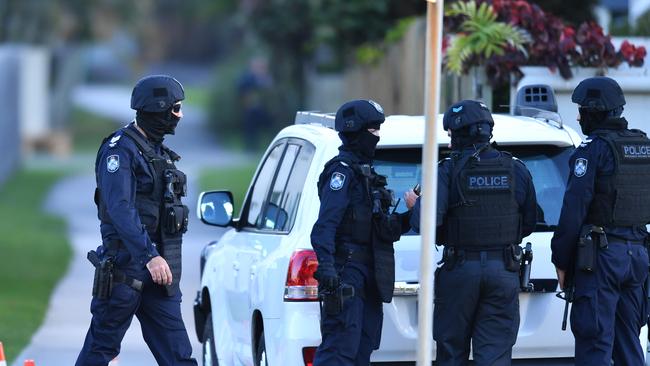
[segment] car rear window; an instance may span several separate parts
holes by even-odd
[[[565,188],[568,177],[568,160],[575,147],[560,147],[548,145],[528,146],[515,146],[499,147],[500,150],[509,152],[524,162],[531,173],[536,191],[538,206],[538,223],[536,231],[554,231],[559,218]],[[405,212],[406,208],[402,198],[404,193],[422,180],[421,148],[391,148],[377,150],[374,163],[375,170],[380,174],[387,176],[388,187],[395,192],[395,196],[399,201],[396,212]],[[439,155],[442,160],[451,152],[447,149],[440,149]]]

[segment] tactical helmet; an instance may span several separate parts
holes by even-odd
[[[580,82],[573,92],[572,97],[572,102],[577,104],[584,108],[588,109],[595,112],[604,112],[614,110],[626,104],[622,89],[616,81],[608,77],[601,77],[588,78]]]
[[[491,128],[495,125],[490,111],[484,103],[473,100],[463,100],[451,106],[444,115],[443,120],[443,127],[445,131],[450,130],[454,131],[477,124],[488,124]]]
[[[378,129],[380,124],[384,122],[385,118],[383,109],[378,103],[372,100],[353,100],[342,105],[338,110],[335,117],[335,130],[339,132],[356,132],[363,129],[372,128]]]
[[[131,101],[131,108],[138,111],[149,112],[163,112],[169,109],[175,103],[185,99],[183,86],[175,78],[165,75],[152,75],[140,79],[136,84],[132,92]]]

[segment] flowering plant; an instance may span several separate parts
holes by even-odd
[[[476,54],[464,60],[463,67],[464,72],[477,65],[485,65],[489,83],[495,86],[509,83],[511,74],[517,82],[523,75],[519,66],[530,65],[545,65],[554,72],[558,71],[563,78],[568,79],[572,77],[571,66],[594,67],[604,70],[609,67],[616,67],[625,62],[632,66],[643,66],[646,50],[643,46],[637,47],[627,41],[623,42],[619,50],[615,50],[609,35],[605,35],[601,27],[593,22],[585,22],[577,28],[567,25],[557,17],[543,11],[540,7],[525,0],[476,0],[477,4],[488,3],[496,15],[496,20],[507,23],[528,33],[531,40],[523,45],[525,50],[505,44],[506,50],[503,54],[493,54],[486,57]],[[463,23],[468,19],[463,15],[449,13],[445,20],[446,37],[463,31]]]

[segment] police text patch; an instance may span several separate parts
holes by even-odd
[[[339,190],[343,187],[346,177],[343,173],[338,172],[334,172],[331,177],[330,184],[330,188],[333,190]]]
[[[632,145],[622,145],[623,154],[624,158],[629,159],[646,159],[650,158],[650,145],[630,144]]]
[[[116,172],[119,168],[120,164],[118,155],[111,155],[107,157],[107,171],[111,173],[112,173]]]
[[[574,171],[574,175],[577,177],[581,177],[585,175],[587,171],[588,167],[588,160],[584,158],[579,158],[575,160]]]
[[[510,184],[511,184],[509,175],[469,175],[467,178],[467,182],[469,190],[503,190],[510,189]]]

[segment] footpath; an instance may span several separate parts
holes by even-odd
[[[34,335],[31,341],[16,359],[12,366],[23,366],[24,359],[35,359],[35,366],[73,366],[84,339],[91,319],[90,308],[93,268],[86,258],[86,253],[101,243],[93,196],[95,185],[93,170],[94,157],[86,162],[88,170],[59,182],[50,193],[44,209],[64,217],[68,226],[68,235],[73,251],[73,256],[67,273],[54,290],[44,322]],[[202,224],[196,217],[197,181],[200,171],[205,168],[243,164],[250,161],[250,157],[221,149],[207,130],[204,113],[184,104],[184,117],[179,124],[176,135],[167,137],[164,143],[181,155],[183,159],[176,165],[188,175],[188,196],[185,201],[190,209],[189,229],[184,238],[181,290],[183,294],[182,309],[183,316],[193,348],[193,356],[201,363],[201,347],[196,338],[192,309],[193,301],[199,285],[199,258],[204,245],[220,236],[222,229]],[[116,128],[131,121],[135,113],[129,109],[130,89],[112,86],[83,86],[74,93],[74,102],[80,107],[116,121]],[[135,317],[124,339],[119,357],[110,365],[131,366],[157,365],[142,337],[139,323]],[[220,188],[215,181],[215,189]]]

